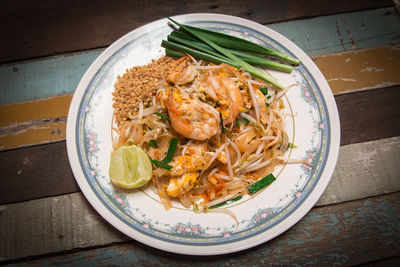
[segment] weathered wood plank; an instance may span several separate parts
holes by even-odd
[[[17,202],[75,192],[77,191],[77,187],[69,166],[66,150],[65,142],[56,142],[58,143],[30,147],[7,151],[0,152],[0,204]],[[400,110],[397,105],[400,101],[400,86],[390,88],[360,92],[351,94],[336,96],[336,100],[339,111],[341,123],[341,145],[353,144],[378,139],[396,136],[400,136]],[[22,181],[24,185],[21,189],[24,194],[15,194],[13,189],[18,191]],[[23,164],[23,162],[30,162],[30,164]],[[37,188],[37,183],[42,186]],[[376,107],[380,107],[377,113]],[[371,128],[371,122],[375,123]]]
[[[380,47],[371,49],[357,50],[351,52],[318,56],[314,58],[315,61],[320,68],[330,84],[333,92],[337,94],[345,92],[364,90],[370,88],[378,88],[384,86],[395,84],[400,84],[400,75],[397,74],[400,67],[400,45],[386,47]],[[0,106],[0,150],[42,143],[46,143],[65,139],[65,130],[66,118],[70,101],[72,97],[71,95],[64,95],[40,100]],[[396,103],[399,99],[398,94],[388,100],[391,102],[382,109],[388,110],[385,115],[391,114],[396,115],[398,110]],[[374,103],[380,105],[380,101],[385,101],[386,94],[377,94],[377,98]],[[367,110],[372,115],[375,111],[375,105],[368,106],[364,105],[363,109]],[[343,137],[344,143],[348,143],[346,137],[353,138],[354,134]],[[393,128],[388,128],[388,132],[396,132],[396,126]],[[376,127],[378,134],[375,138],[380,138],[380,128]],[[378,124],[386,121],[385,117],[382,115],[383,120],[378,120]],[[347,105],[346,107],[342,114],[347,114],[348,110]],[[356,122],[356,124],[365,123],[364,119]],[[353,112],[356,111],[357,106],[352,106]],[[23,92],[23,88],[19,88]]]
[[[394,46],[380,47],[333,54],[324,55],[313,57],[313,59],[327,80],[334,94],[364,90],[369,89],[386,87],[400,84],[400,44]]]
[[[42,197],[66,194],[79,191],[79,187],[77,185],[69,165],[65,142],[58,142],[50,145],[43,145],[31,147],[27,149],[13,150],[0,153],[0,166],[1,172],[0,177],[1,199],[0,204],[18,202]]]
[[[328,186],[316,205],[320,206],[348,201],[365,197],[374,196],[391,192],[400,191],[400,181],[399,177],[400,171],[400,166],[395,162],[400,162],[400,137],[394,137],[385,139],[343,146],[340,149],[338,160],[333,176]]]
[[[392,8],[321,17],[268,25],[293,41],[309,55],[318,55],[372,47],[376,47],[400,43],[400,18]],[[0,67],[0,88],[2,88],[2,96],[0,100],[0,105],[15,103],[73,93],[82,76],[92,62],[104,49],[99,49],[92,51],[87,51],[37,60],[7,64]],[[335,93],[352,89],[371,88],[398,82],[398,75],[391,73],[398,69],[399,53],[397,46],[385,53],[379,50],[367,52],[360,51],[350,54],[328,56],[315,62],[325,71],[328,79]],[[345,45],[338,32],[348,32],[353,36],[351,46]],[[366,84],[357,84],[362,82],[361,74],[376,74],[366,80]],[[395,57],[391,62],[398,65],[388,64],[387,68],[393,65],[393,69],[385,69],[384,65],[390,61],[390,57]],[[366,64],[354,65],[355,62],[369,62]],[[339,70],[349,70],[343,73]],[[377,24],[380,30],[375,29]],[[365,71],[371,69],[371,73]]]
[[[400,100],[400,86],[390,87],[391,88],[373,90],[362,92],[358,92],[346,95],[341,95],[335,96],[335,98],[339,113],[341,126],[341,145],[349,144],[390,137],[399,135],[400,127],[400,110],[399,106]],[[393,120],[388,118],[394,116]]]
[[[346,12],[392,6],[392,0],[356,0],[352,1],[338,0],[333,6],[330,1],[306,1],[286,0],[277,2],[260,0],[247,2],[245,6],[240,0],[231,1],[193,0],[189,1],[175,0],[169,1],[166,7],[164,1],[106,1],[51,1],[2,1],[0,5],[0,33],[0,62],[6,62],[55,54],[107,46],[124,34],[139,26],[157,19],[178,14],[207,12],[233,15],[253,20],[263,24],[280,21]]]
[[[392,194],[349,202],[338,205],[332,205],[313,209],[299,222],[285,233],[270,241],[245,251],[226,255],[202,257],[180,255],[164,252],[133,241],[122,244],[73,253],[66,255],[48,257],[19,264],[26,265],[61,265],[80,264],[86,266],[98,265],[117,266],[131,265],[150,266],[207,266],[211,264],[215,266],[224,266],[228,263],[233,266],[255,266],[267,263],[274,265],[288,265],[345,266],[360,264],[400,255],[400,192]],[[77,247],[82,248],[84,243],[88,248],[95,236],[89,236],[83,230],[81,235],[76,236]],[[30,242],[21,245],[26,250],[19,257],[37,254],[38,243],[30,245]],[[10,216],[11,212],[4,208],[1,217]],[[80,228],[84,230],[94,223],[82,223]],[[65,244],[62,240],[53,244],[59,249]],[[114,236],[114,241],[125,241],[128,239]],[[43,214],[54,225],[54,217]],[[104,227],[99,233],[112,232],[108,228]],[[2,252],[3,260],[12,258]],[[17,235],[22,235],[25,229],[18,229]],[[47,246],[46,242],[38,240],[43,246]],[[56,222],[54,232],[60,224]],[[1,246],[7,248],[2,251],[10,251],[9,247]],[[67,224],[61,229],[69,228]],[[84,215],[84,213],[78,213],[76,215]]]

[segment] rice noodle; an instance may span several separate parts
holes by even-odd
[[[246,169],[246,173],[255,171],[270,164],[271,162],[272,161],[269,160],[265,161],[256,165],[252,166],[253,167],[249,167]]]
[[[253,106],[255,110],[256,116],[256,121],[259,122],[260,114],[257,101],[251,84],[252,82],[252,81],[248,79],[247,81],[251,97],[251,98],[253,102]]]
[[[229,143],[234,149],[236,153],[237,157],[235,163],[234,162],[233,167],[238,165],[240,163],[241,159],[241,154],[239,148],[229,139],[227,139]]]
[[[207,164],[205,168],[203,169],[201,173],[202,173],[209,168],[214,161],[217,157],[220,152],[222,152],[222,151],[224,148],[226,144],[224,144],[220,146],[214,153],[215,153]]]
[[[225,146],[225,150],[226,156],[227,166],[230,178],[233,179],[233,170],[230,158],[230,154],[229,151],[228,146]]]
[[[282,98],[295,84],[290,85],[282,91],[253,78],[249,73],[234,68],[225,64],[211,65],[202,60],[197,61],[189,55],[181,59],[179,67],[174,74],[184,76],[179,79],[186,82],[177,85],[163,80],[153,89],[158,91],[139,103],[137,113],[129,115],[128,120],[115,131],[121,136],[113,141],[113,149],[125,144],[135,144],[141,147],[152,160],[162,161],[168,153],[172,138],[178,139],[178,144],[172,156],[168,158],[173,169],[169,170],[153,165],[153,183],[165,209],[171,209],[173,200],[178,200],[186,209],[195,204],[196,211],[201,211],[226,214],[237,220],[234,214],[226,209],[206,209],[248,192],[247,185],[273,171],[275,167],[284,162],[311,164],[307,161],[286,158],[285,153],[289,139],[285,127],[286,113],[281,107]],[[209,78],[223,76],[225,77],[217,82],[219,87],[224,87],[224,82],[237,86],[241,96],[235,93],[236,98],[242,97],[240,104],[227,88],[228,97],[223,96],[225,90],[220,90],[213,95],[206,91],[210,89]],[[184,126],[186,131],[197,134],[197,129],[206,135],[211,131],[216,134],[197,140],[186,137],[183,130],[179,130],[173,117],[185,120]],[[220,117],[210,118],[203,109],[192,120],[190,111],[192,107],[197,112],[199,107],[191,100],[198,100],[210,106]],[[185,112],[174,114],[174,110],[170,107],[169,98],[172,94],[178,105],[181,97],[184,101]],[[260,102],[258,88],[267,85],[271,98]],[[174,181],[170,178],[179,179],[179,183],[172,192],[170,184]],[[156,112],[168,113],[169,120],[156,115]],[[196,174],[195,178],[181,179],[185,174]],[[237,128],[235,123],[237,118],[242,118]],[[208,124],[208,120],[214,120],[218,123]],[[151,99],[150,107],[143,107]],[[154,140],[156,146],[151,145],[150,140]],[[248,120],[249,124],[245,126],[244,119]],[[224,132],[219,128],[224,123]],[[264,101],[272,105],[263,106]]]

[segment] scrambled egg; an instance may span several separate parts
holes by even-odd
[[[175,177],[171,178],[169,184],[167,188],[167,194],[174,197],[184,194],[194,187],[198,174],[197,172],[189,172],[191,173],[186,173],[180,177]]]

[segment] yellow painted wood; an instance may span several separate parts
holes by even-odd
[[[72,99],[72,95],[70,94],[68,95],[60,96],[43,99],[35,101],[24,102],[15,104],[11,104],[0,106],[0,127],[8,126],[8,125],[43,119],[48,118],[55,118],[66,117],[68,112],[69,105]]]
[[[19,131],[15,133],[0,136],[0,150],[4,150],[36,144],[47,143],[66,139],[66,121],[61,121],[59,122],[38,124],[23,130]]]
[[[386,87],[391,85],[400,84],[400,43],[399,45],[372,48],[312,57],[314,61],[321,70],[331,87],[334,94],[339,94],[369,89]],[[65,139],[66,119],[72,95],[65,95],[34,101],[0,106],[0,150],[56,141]]]
[[[331,87],[332,91],[336,94],[361,90],[386,87],[400,83],[400,45],[391,46],[359,50],[319,56],[314,58],[314,61],[321,70]]]

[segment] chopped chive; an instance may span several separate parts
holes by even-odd
[[[248,125],[249,124],[249,120],[243,117],[240,117],[241,120],[244,121],[245,125]]]
[[[268,95],[268,88],[266,87],[260,87],[259,89],[264,95]]]
[[[209,209],[213,209],[218,208],[223,206],[228,205],[241,199],[243,197],[240,195],[234,198],[220,203],[210,207],[207,208]]]
[[[172,159],[174,153],[178,142],[178,139],[174,138],[172,138],[170,144],[169,148],[168,149],[166,157],[161,161],[161,162],[165,164],[169,163]]]
[[[157,148],[157,144],[156,144],[155,140],[150,140],[149,142],[149,146],[155,148]]]
[[[269,95],[268,94],[267,99],[269,99],[273,96]]]
[[[163,164],[162,162],[155,160],[151,160],[152,163],[158,167],[163,168],[169,170],[173,169],[172,168],[172,166],[167,164]]]
[[[265,177],[254,183],[249,186],[248,185],[248,190],[250,194],[256,193],[257,192],[266,187],[276,180],[276,179],[272,173],[270,174],[269,174]]]
[[[169,120],[169,119],[168,115],[160,112],[156,112],[155,114],[161,118],[168,120]]]
[[[239,130],[240,128],[240,124],[239,119],[236,119],[236,126]]]
[[[269,107],[269,103],[267,102],[264,104],[268,107]]]
[[[294,143],[289,142],[288,144],[288,148],[297,148],[299,147],[293,144]]]
[[[168,170],[172,169],[172,166],[167,164],[172,160],[172,158],[174,153],[178,142],[178,139],[174,138],[172,138],[167,153],[166,157],[161,161],[153,160],[151,160],[152,163],[157,166]]]

